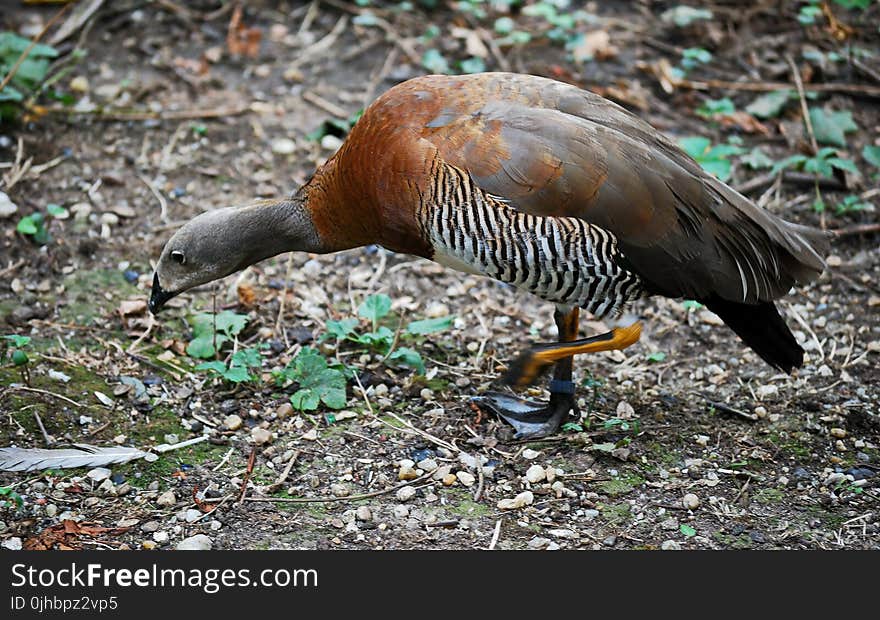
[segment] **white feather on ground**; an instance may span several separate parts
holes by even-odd
[[[54,449],[23,448],[13,447],[0,448],[0,470],[7,471],[23,471],[85,467],[93,468],[111,464],[122,463],[145,457],[151,453],[134,448],[116,446],[110,447],[101,447],[84,444],[73,444],[74,448]]]

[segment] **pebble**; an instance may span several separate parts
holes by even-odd
[[[613,547],[616,543],[617,539],[617,535],[611,535],[602,540],[602,544],[609,547]]]
[[[56,515],[58,510],[56,505],[52,504],[47,504],[45,508],[45,512],[47,516],[51,518],[55,516]]]
[[[0,192],[0,219],[10,217],[18,211],[18,206],[10,200],[7,194]]]
[[[507,510],[518,509],[532,504],[534,500],[534,494],[530,491],[524,491],[512,499],[508,498],[499,500],[497,507],[502,510]]]
[[[552,541],[547,538],[535,536],[530,540],[527,544],[530,549],[534,549],[538,550],[541,549],[545,549]]]
[[[371,521],[373,517],[371,510],[368,506],[359,506],[356,511],[356,519],[363,522]]]
[[[527,460],[534,460],[540,456],[540,452],[528,448],[522,451],[522,457]]]
[[[665,540],[661,545],[661,550],[668,551],[674,551],[681,550],[681,545],[677,541],[671,540]]]
[[[215,519],[210,522],[210,528],[212,531],[216,531],[222,528],[223,524],[218,520]]]
[[[463,486],[468,487],[472,486],[475,482],[475,476],[465,471],[458,471],[455,475],[459,481]]]
[[[660,527],[665,530],[679,530],[679,522],[674,518],[668,518],[660,523]]]
[[[438,465],[435,459],[427,458],[422,460],[417,463],[417,467],[425,471],[433,471],[437,469]]]
[[[847,435],[845,429],[840,428],[836,427],[832,427],[830,431],[831,436],[838,439],[844,439]]]
[[[169,536],[168,532],[164,531],[156,531],[152,536],[152,538],[156,543],[163,544],[169,541]]]
[[[243,421],[241,417],[235,414],[232,414],[225,417],[223,422],[226,429],[231,430],[236,430],[242,427]]]
[[[396,496],[399,502],[406,502],[412,499],[416,495],[416,491],[412,486],[407,486],[400,489],[396,492]]]
[[[203,515],[202,511],[195,509],[186,509],[184,520],[188,523],[192,523],[198,521]]]
[[[99,467],[91,470],[86,474],[87,477],[96,482],[101,482],[108,479],[111,475],[111,470],[103,467]]]
[[[293,408],[291,404],[287,402],[283,402],[276,410],[277,417],[282,418],[286,418],[293,414]]]
[[[277,154],[285,155],[294,153],[296,149],[296,143],[294,140],[287,138],[277,138],[271,142],[271,150]]]
[[[440,467],[433,473],[432,478],[435,481],[441,481],[447,474],[451,473],[452,467],[447,465],[445,465]]]
[[[2,546],[3,548],[15,551],[22,550],[22,539],[19,537],[12,537],[3,541]]]
[[[184,539],[177,544],[176,549],[180,551],[199,550],[211,550],[213,545],[211,538],[203,534],[198,534]]]
[[[775,385],[769,384],[760,386],[756,390],[757,397],[761,399],[778,394],[778,387]]]
[[[454,485],[457,480],[457,478],[455,474],[450,473],[443,477],[442,482],[443,486],[450,486]]]
[[[401,505],[396,505],[393,509],[393,514],[395,518],[400,519],[404,518],[408,516],[410,511],[409,507]]]
[[[535,464],[529,467],[526,472],[525,476],[528,481],[533,484],[538,483],[546,479],[546,472],[544,468],[540,465]]]
[[[693,510],[699,507],[700,501],[698,497],[695,494],[689,493],[683,497],[682,502],[683,506],[689,510]]]
[[[335,151],[339,149],[342,144],[342,140],[336,136],[331,134],[327,134],[322,137],[321,142],[321,147],[326,150],[331,151]]]
[[[99,486],[97,490],[102,494],[106,495],[111,494],[114,490],[114,485],[112,481],[108,478],[103,481]]]
[[[823,481],[823,486],[831,486],[837,484],[846,480],[846,475],[842,473],[836,472],[826,477]]]
[[[152,533],[158,531],[159,527],[160,527],[160,523],[156,521],[148,521],[141,525],[141,531],[145,533]]]
[[[269,443],[272,441],[272,434],[269,430],[258,427],[254,427],[251,431],[251,438],[257,445],[261,445]]]
[[[600,515],[600,511],[596,509],[585,509],[583,512],[583,518],[586,520],[592,520],[596,518]]]
[[[330,484],[330,490],[331,494],[337,497],[344,497],[350,495],[350,490],[348,485],[341,483]]]
[[[418,474],[415,469],[411,466],[401,466],[397,476],[400,481],[405,481],[414,479],[418,477]]]
[[[158,506],[166,507],[170,507],[176,504],[177,500],[174,492],[169,490],[163,493],[157,498],[156,502]]]
[[[157,546],[155,542],[151,540],[146,540],[142,542],[142,548],[146,549],[147,550],[152,550],[156,548]]]

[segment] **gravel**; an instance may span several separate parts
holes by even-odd
[[[213,546],[213,542],[211,538],[204,534],[196,534],[180,541],[176,546],[176,550],[180,551],[205,550],[211,550]]]
[[[173,506],[177,503],[177,499],[173,491],[169,490],[160,494],[156,500],[156,505],[163,507],[169,507]]]

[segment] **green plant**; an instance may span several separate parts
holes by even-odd
[[[877,168],[880,168],[880,146],[865,145],[862,150],[862,156],[868,163]]]
[[[696,529],[691,526],[687,524],[680,524],[679,530],[684,536],[688,537],[692,537],[696,535]]]
[[[849,213],[868,210],[873,210],[874,207],[872,203],[862,200],[859,196],[853,195],[848,195],[836,204],[835,210],[837,215],[843,215]]]
[[[390,314],[392,302],[389,296],[382,294],[375,294],[367,297],[356,310],[360,319],[368,321],[371,329],[368,331],[360,330],[361,320],[352,317],[326,322],[326,333],[321,336],[320,340],[335,339],[338,345],[342,342],[351,342],[384,355],[384,359],[400,363],[413,368],[420,374],[425,374],[425,366],[420,354],[412,348],[397,346],[400,339],[405,340],[427,335],[447,329],[452,325],[453,317],[449,316],[413,321],[402,331],[398,325],[397,334],[385,325],[380,325],[380,321]]]
[[[678,5],[666,11],[661,15],[661,19],[666,22],[670,22],[679,27],[685,27],[697,21],[708,20],[712,19],[713,15],[712,11],[705,9],[700,9],[685,5]]]
[[[235,338],[247,325],[248,319],[246,315],[238,314],[227,310],[216,314],[210,313],[195,314],[190,320],[193,331],[193,338],[188,344],[186,350],[188,355],[198,358],[207,359],[215,356],[225,343]]]
[[[320,142],[323,137],[327,135],[331,135],[344,139],[363,113],[363,109],[360,109],[346,119],[330,118],[325,119],[319,127],[306,135],[306,139],[315,142]]]
[[[31,338],[26,336],[14,335],[5,335],[1,337],[6,343],[6,354],[14,366],[18,368],[22,376],[23,381],[29,385],[30,381],[29,364],[30,360],[24,349],[30,344]]]
[[[233,353],[228,364],[221,361],[215,361],[205,362],[197,365],[195,369],[207,371],[216,375],[229,382],[236,383],[251,381],[256,378],[250,373],[251,369],[259,369],[262,365],[262,359],[258,350],[251,348],[244,348]]]
[[[0,487],[0,497],[8,498],[19,508],[23,507],[24,502],[21,496],[11,487]],[[0,506],[5,507],[10,503],[5,499],[0,502]]]
[[[17,115],[17,104],[24,100],[25,94],[35,91],[46,76],[50,65],[50,60],[57,57],[58,53],[53,47],[43,44],[35,44],[24,59],[18,66],[14,75],[8,83],[0,91],[0,120],[10,119]],[[1,32],[0,37],[0,76],[6,77],[30,45],[29,40],[11,32]]]
[[[761,119],[774,118],[780,114],[788,102],[793,96],[793,91],[786,89],[772,91],[759,96],[748,105],[744,110],[748,113]]]
[[[324,357],[313,348],[305,347],[282,370],[273,372],[277,385],[282,386],[293,382],[299,384],[299,389],[290,396],[290,403],[299,410],[308,411],[316,410],[321,403],[333,409],[342,409],[346,404],[346,376],[343,368],[329,366]]]
[[[817,18],[822,15],[821,0],[808,0],[804,5],[800,7],[797,17],[798,22],[804,25],[810,25],[815,23]]]
[[[645,355],[648,362],[658,363],[664,361],[666,358],[666,354],[663,352],[655,352]]]
[[[732,170],[732,164],[729,159],[730,156],[742,154],[743,150],[740,146],[733,144],[719,144],[713,146],[710,139],[702,136],[693,136],[680,139],[678,144],[702,166],[704,170],[713,174],[721,180],[726,181],[730,179]]]
[[[808,112],[815,135],[816,141],[822,144],[828,144],[843,148],[847,147],[845,133],[859,130],[852,117],[852,112],[848,110],[840,111],[827,111],[821,108],[811,107]]]
[[[20,219],[16,227],[17,232],[23,235],[31,237],[37,244],[44,245],[51,242],[52,238],[46,224],[46,216],[41,212],[37,211]],[[59,205],[50,202],[46,207],[46,212],[50,217],[58,219],[66,219],[69,215],[67,210]]]
[[[706,99],[697,109],[697,114],[706,118],[711,118],[717,115],[725,115],[735,113],[735,106],[733,102],[730,98],[725,97],[721,99]]]

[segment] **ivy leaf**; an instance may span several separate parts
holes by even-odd
[[[358,309],[358,315],[374,323],[389,313],[391,308],[391,299],[387,295],[381,294],[375,294],[367,297]]]
[[[681,524],[679,529],[682,534],[687,537],[691,537],[695,536],[696,532],[695,528],[687,524]]]
[[[397,348],[387,359],[397,361],[413,368],[421,375],[425,375],[425,366],[420,354],[415,350],[405,347]]]
[[[384,326],[380,326],[376,331],[364,333],[352,339],[368,347],[373,347],[383,345],[390,346],[394,339],[394,333],[388,328]]]
[[[52,216],[56,218],[63,218],[68,216],[69,212],[63,207],[57,204],[53,203],[49,203],[46,207],[47,212]]]
[[[312,389],[305,388],[307,389],[301,389],[291,395],[290,400],[292,406],[298,410],[305,411],[315,411],[320,403],[320,395]]]
[[[746,112],[762,119],[773,118],[779,115],[789,100],[791,95],[791,90],[785,89],[767,93],[758,97],[744,109]]]
[[[212,361],[208,362],[204,362],[196,366],[194,370],[213,372],[222,375],[226,370],[226,366],[223,362],[219,361]]]
[[[823,144],[831,144],[842,148],[846,146],[845,133],[854,131],[858,129],[849,110],[828,112],[821,108],[809,108],[809,115],[817,141]]]
[[[321,338],[330,337],[334,337],[338,340],[342,340],[348,337],[353,332],[359,323],[357,319],[349,317],[338,321],[330,320],[325,323],[326,333]]]
[[[11,341],[12,345],[18,348],[23,347],[27,345],[31,342],[31,338],[26,336],[14,335],[4,335],[3,339]]]
[[[711,118],[715,115],[720,115],[731,114],[735,112],[735,106],[733,102],[730,98],[725,97],[721,99],[708,99],[696,110],[699,115],[707,118]]]
[[[216,319],[216,329],[226,333],[230,338],[240,333],[248,323],[248,319],[247,315],[235,313],[227,310],[217,314]]]
[[[231,382],[238,383],[250,380],[251,378],[247,368],[239,366],[232,366],[221,373],[224,379]]]
[[[410,323],[407,328],[407,333],[414,335],[424,335],[434,333],[448,329],[452,324],[454,317],[450,316],[421,320]]]
[[[212,358],[216,352],[214,345],[214,338],[213,334],[206,335],[198,336],[189,342],[186,349],[187,354],[193,357],[204,359]],[[229,339],[221,334],[217,334],[216,339],[217,348],[220,348]]]
[[[666,354],[663,352],[656,352],[646,355],[646,359],[650,362],[663,362],[666,358]]]
[[[236,351],[232,356],[230,366],[236,366],[246,368],[259,368],[262,364],[262,359],[257,349],[251,348],[246,348]]]
[[[769,168],[774,164],[774,160],[767,156],[760,147],[756,147],[740,158],[742,162],[754,170],[761,168]]]
[[[862,151],[862,155],[865,160],[872,165],[876,167],[880,168],[880,146],[865,145]]]

